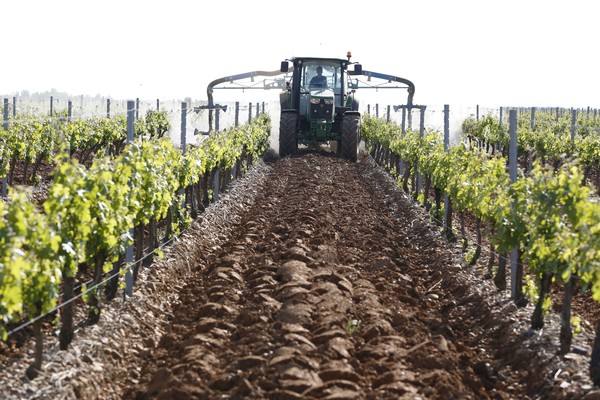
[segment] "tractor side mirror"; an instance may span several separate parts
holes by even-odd
[[[283,73],[287,73],[289,70],[289,65],[288,61],[282,61],[281,64],[280,71]]]
[[[354,73],[358,75],[361,75],[362,73],[362,65],[360,64],[354,64]]]

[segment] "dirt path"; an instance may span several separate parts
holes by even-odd
[[[493,350],[460,322],[467,317],[465,308],[448,306],[464,304],[460,291],[443,292],[442,273],[454,269],[450,254],[423,224],[417,223],[409,207],[400,207],[394,216],[389,210],[390,199],[375,190],[376,182],[365,165],[317,155],[281,160],[274,165],[272,175],[239,230],[216,257],[183,288],[180,304],[175,307],[171,328],[162,338],[156,350],[146,355],[138,387],[127,387],[125,398],[187,399],[191,398],[346,399],[442,398],[447,399],[523,398],[521,386],[509,376],[499,380],[488,363]]]

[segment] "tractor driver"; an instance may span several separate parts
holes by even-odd
[[[313,77],[310,81],[309,85],[310,87],[321,88],[327,88],[327,78],[321,74],[324,72],[322,66],[318,66],[316,69],[317,75]]]

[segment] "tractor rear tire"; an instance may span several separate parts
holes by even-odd
[[[279,139],[279,156],[282,158],[296,153],[298,148],[297,141],[296,124],[297,126],[297,113],[285,112],[281,113]]]
[[[341,135],[341,157],[353,162],[357,162],[360,121],[360,115],[357,113],[353,113],[344,115],[342,120]]]

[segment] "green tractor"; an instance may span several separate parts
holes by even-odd
[[[358,103],[354,97],[348,72],[350,61],[343,59],[303,57],[296,57],[282,62],[280,71],[285,74],[290,70],[290,61],[293,67],[291,81],[287,81],[287,89],[280,95],[281,111],[279,142],[279,155],[283,157],[297,153],[299,145],[313,146],[332,141],[336,142],[336,151],[339,156],[355,162],[357,158],[360,124],[360,114],[358,110]],[[355,64],[353,74],[360,74],[362,70],[360,64]]]
[[[213,91],[217,89],[266,90],[275,89],[282,90],[280,97],[281,111],[279,141],[279,155],[283,157],[295,154],[300,146],[315,147],[328,142],[335,145],[337,155],[352,161],[356,161],[360,131],[360,115],[357,101],[354,96],[356,90],[407,89],[408,97],[405,105],[394,106],[394,109],[401,108],[409,110],[417,106],[413,105],[415,86],[412,82],[404,78],[372,71],[363,70],[361,64],[350,61],[352,55],[348,51],[347,59],[308,57],[296,57],[282,61],[279,71],[255,71],[219,78],[208,84],[207,91],[208,101],[206,105],[195,107],[196,112],[202,109],[209,109],[209,127],[208,134],[213,131],[213,122],[218,131],[219,111],[226,111],[227,106],[213,103]],[[254,80],[258,77],[267,77],[261,86]],[[244,84],[236,82],[251,79],[251,83]],[[361,81],[358,76],[367,77],[367,82]],[[373,79],[380,80],[377,84],[369,81]],[[239,110],[236,105],[236,122]],[[352,65],[352,69],[347,68]]]

